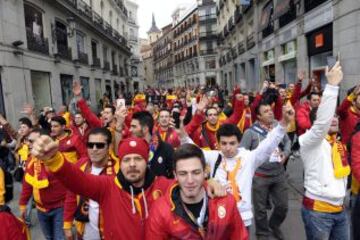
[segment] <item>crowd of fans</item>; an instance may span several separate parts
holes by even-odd
[[[339,86],[344,77],[338,61],[335,66],[326,70],[327,84],[322,88],[316,79],[310,79],[307,86],[302,86],[306,75],[300,71],[294,84],[280,84],[266,80],[256,94],[237,87],[230,93],[216,86],[191,88],[159,89],[149,88],[130,97],[120,94],[113,102],[105,95],[101,102],[101,112],[93,111],[81,94],[82,90],[79,82],[74,82],[72,102],[56,111],[51,107],[45,107],[38,112],[30,105],[24,105],[17,130],[0,114],[0,239],[30,239],[30,231],[33,224],[31,216],[36,213],[44,238],[48,240],[69,239],[95,240],[108,239],[249,239],[249,228],[254,228],[257,239],[286,239],[280,228],[288,213],[288,176],[285,170],[290,159],[302,161],[304,168],[304,192],[301,212],[307,239],[360,239],[360,195],[360,84],[349,90],[347,96],[339,103]],[[19,202],[20,216],[15,216],[7,204],[13,197],[13,179],[22,184]],[[343,201],[351,188],[351,220]]]

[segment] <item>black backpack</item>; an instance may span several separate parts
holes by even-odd
[[[4,163],[0,163],[0,166],[2,170],[4,173],[4,180],[5,190],[5,194],[4,199],[5,197],[5,204],[13,199],[13,179],[12,175],[3,164]]]

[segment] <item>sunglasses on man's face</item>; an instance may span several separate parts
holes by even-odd
[[[87,148],[91,149],[95,148],[93,147],[96,146],[96,149],[104,149],[107,144],[102,142],[88,142],[87,144]]]

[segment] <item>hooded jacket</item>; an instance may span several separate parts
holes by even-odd
[[[142,240],[144,237],[144,223],[148,215],[148,211],[154,201],[164,194],[173,181],[167,179],[163,177],[156,177],[148,170],[143,188],[135,188],[127,182],[120,172],[116,177],[108,176],[95,176],[90,174],[86,174],[75,166],[67,162],[61,154],[57,153],[52,159],[45,161],[48,167],[58,179],[61,182],[71,191],[75,193],[91,199],[99,203],[100,210],[103,214],[104,226],[104,238],[115,240]]]

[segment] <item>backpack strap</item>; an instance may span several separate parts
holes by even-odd
[[[214,172],[213,170],[212,178],[214,178],[217,170],[222,160],[222,158],[221,154],[219,154],[214,166]]]
[[[11,211],[10,207],[9,207],[6,205],[1,205],[0,208],[0,212],[6,212],[11,213]]]

